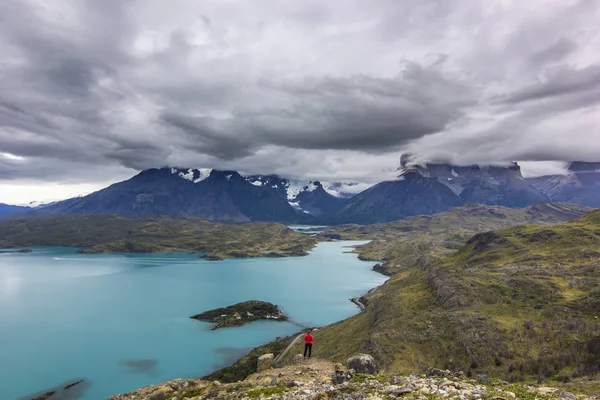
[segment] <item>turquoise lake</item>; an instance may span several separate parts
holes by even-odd
[[[291,319],[310,326],[323,326],[354,315],[359,311],[349,300],[384,282],[388,278],[370,270],[374,263],[361,261],[346,247],[363,242],[320,242],[307,257],[251,259],[235,259],[213,262],[200,259],[198,254],[179,253],[82,255],[72,248],[35,248],[31,254],[0,253],[0,399],[16,399],[48,389],[78,378],[91,383],[79,399],[96,400],[174,378],[200,377],[232,362],[251,349],[275,338],[297,332],[300,328],[292,323],[258,321],[245,326],[210,331],[210,324],[190,319],[190,315],[252,299],[268,301],[279,305]]]

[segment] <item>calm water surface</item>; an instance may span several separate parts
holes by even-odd
[[[240,259],[211,262],[200,259],[198,254],[179,253],[82,255],[70,248],[36,248],[29,254],[0,254],[0,399],[15,399],[47,389],[76,378],[86,378],[91,384],[80,399],[96,400],[173,378],[199,377],[231,362],[250,349],[275,338],[296,332],[300,329],[291,323],[258,321],[245,326],[211,331],[208,324],[188,318],[196,313],[250,299],[264,300],[277,304],[293,319],[304,324],[318,326],[335,322],[357,313],[357,309],[348,299],[362,294],[381,283],[387,278],[370,270],[373,263],[361,261],[345,247],[363,242],[333,242],[319,244],[309,256],[278,259]]]

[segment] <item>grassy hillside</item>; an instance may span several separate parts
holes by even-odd
[[[172,251],[195,251],[209,253],[212,258],[304,255],[317,243],[312,237],[294,232],[282,224],[270,223],[253,223],[233,225],[212,223],[198,218],[183,218],[175,219],[164,217],[141,219],[132,219],[111,215],[72,215],[69,216],[29,218],[0,222],[0,247],[57,246],[85,247],[84,252],[92,253],[103,252],[149,252]]]
[[[554,224],[568,221],[581,216],[590,210],[586,207],[564,203],[546,203],[520,209],[480,205],[470,205],[456,208],[438,214],[417,216],[390,223],[367,225],[346,225],[328,228],[322,232],[321,237],[357,240],[373,239],[372,243],[359,247],[356,251],[361,259],[381,261],[379,271],[388,275],[392,275],[407,266],[413,265],[419,258],[433,258],[451,254],[463,246],[470,237],[479,232],[501,229],[521,224]]]
[[[600,367],[600,210],[596,210],[570,223],[551,226],[526,225],[474,235],[458,252],[438,259],[431,259],[399,267],[396,274],[382,286],[365,297],[367,303],[366,312],[316,332],[313,352],[317,356],[340,361],[359,351],[374,354],[387,371],[402,372],[421,371],[431,366],[464,371],[471,375],[485,373],[512,381],[556,380],[576,391],[600,392],[600,384],[595,379]],[[299,348],[289,353],[301,352]]]

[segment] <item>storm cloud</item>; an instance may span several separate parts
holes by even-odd
[[[408,150],[424,160],[446,160],[461,163],[477,162],[594,160],[600,152],[600,58],[599,3],[591,0],[515,2],[438,1],[351,0],[347,2],[297,1],[234,2],[179,0],[170,5],[160,0],[51,2],[3,0],[0,11],[0,184],[14,181],[90,183],[123,178],[137,170],[167,165],[234,169],[256,173],[277,173],[297,178],[378,181],[397,165],[400,153]]]

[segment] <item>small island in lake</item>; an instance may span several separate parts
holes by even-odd
[[[288,320],[287,316],[275,305],[268,302],[254,300],[250,300],[232,305],[224,308],[218,308],[190,317],[198,320],[211,322],[215,324],[211,329],[214,330],[220,328],[234,326],[241,326],[247,323],[257,320],[265,320],[284,321]]]

